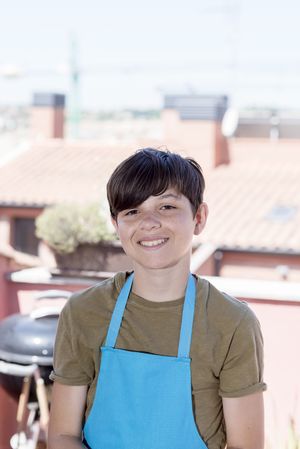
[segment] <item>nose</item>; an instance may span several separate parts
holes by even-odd
[[[140,229],[147,230],[157,229],[161,227],[161,223],[159,218],[156,213],[147,212],[149,213],[144,213],[141,219],[140,225]]]

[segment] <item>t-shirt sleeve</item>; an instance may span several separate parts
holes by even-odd
[[[63,384],[76,386],[87,385],[91,382],[91,377],[89,373],[90,367],[85,362],[87,350],[82,344],[80,340],[80,332],[75,324],[72,320],[71,311],[68,302],[60,314],[54,347],[53,370],[50,375],[50,379]]]
[[[263,339],[259,322],[251,309],[247,307],[245,313],[234,332],[227,353],[220,375],[220,383],[219,394],[223,397],[240,397],[260,391],[266,390],[266,385],[263,381]]]

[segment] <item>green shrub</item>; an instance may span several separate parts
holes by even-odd
[[[87,205],[69,204],[60,204],[46,208],[36,220],[36,233],[37,237],[45,241],[51,249],[59,253],[71,253],[81,244],[96,244],[102,241],[115,240],[117,236],[108,229],[107,222],[103,214],[100,209],[99,204],[92,203]]]

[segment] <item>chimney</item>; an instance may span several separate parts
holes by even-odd
[[[229,150],[228,141],[227,137],[223,134],[222,130],[222,126],[221,122],[216,121],[218,122],[215,122],[215,130],[214,151],[214,167],[216,167],[223,164],[229,164],[230,162]]]
[[[229,154],[228,141],[226,137],[222,132],[222,121],[225,113],[228,107],[228,97],[224,95],[166,95],[164,99],[164,109],[162,115],[165,139],[167,143],[171,143],[176,146],[183,147],[188,151],[189,148],[199,150],[199,159],[206,158],[210,161],[210,165],[214,167],[223,164],[229,164],[230,160]]]
[[[31,123],[32,133],[34,138],[41,138],[45,139],[60,138],[64,138],[64,117],[65,99],[65,95],[52,93],[35,93],[33,97],[33,102],[31,112]]]

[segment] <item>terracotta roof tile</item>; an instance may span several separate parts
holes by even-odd
[[[233,162],[228,166],[222,166],[208,173],[205,200],[209,203],[210,212],[207,227],[199,238],[200,241],[207,241],[224,246],[246,248],[295,252],[300,252],[300,153],[299,142],[279,142],[275,144],[269,141],[257,142],[253,141],[237,141],[232,143],[232,152]]]
[[[99,200],[104,193],[106,181],[109,175],[118,162],[133,152],[131,147],[102,147],[94,143],[78,143],[70,144],[63,142],[49,143],[39,146],[35,146],[4,166],[0,168],[0,205],[14,205],[41,206],[64,201],[74,201]]]
[[[199,237],[199,241],[212,243],[223,246],[284,251],[300,252],[300,141],[282,141],[276,142],[260,139],[238,139],[231,142],[231,164],[213,169],[208,168],[207,157],[211,157],[207,149],[199,151],[196,145],[192,148],[186,148],[183,154],[193,157],[203,166],[207,184],[205,199],[209,205],[210,212],[207,227]],[[97,201],[105,197],[105,187],[108,177],[117,164],[142,145],[131,145],[104,146],[96,142],[73,142],[56,141],[35,146],[0,168],[0,205],[41,206],[63,201]]]

